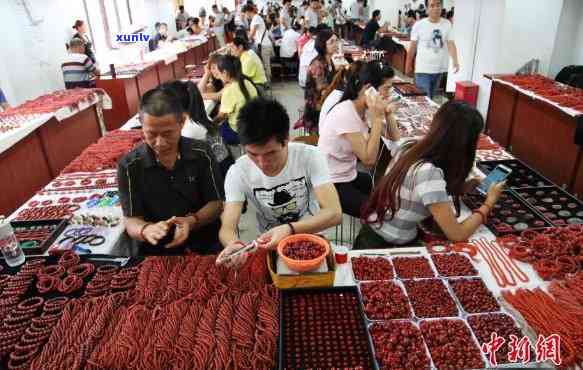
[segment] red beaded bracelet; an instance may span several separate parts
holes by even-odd
[[[34,308],[38,308],[43,305],[44,301],[45,300],[41,297],[33,297],[25,300],[20,303],[17,307],[18,309],[22,309],[24,310]]]
[[[64,267],[65,268],[69,268],[73,266],[78,264],[80,262],[80,258],[75,252],[68,250],[63,253],[58,262],[58,264]]]
[[[69,294],[82,288],[83,284],[83,279],[80,277],[76,275],[69,275],[64,279],[62,280],[60,284],[58,289],[60,292],[65,294]]]
[[[57,277],[61,277],[65,272],[65,268],[63,266],[59,265],[48,265],[50,266],[45,266],[42,271],[42,275],[45,275]]]
[[[84,278],[88,276],[94,272],[95,270],[95,266],[91,263],[82,263],[84,264],[75,265],[71,267],[67,270],[67,273],[71,275],[76,275],[82,278]]]

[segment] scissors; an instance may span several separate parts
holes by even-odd
[[[65,231],[64,235],[65,237],[59,241],[59,244],[71,244],[75,246],[82,244],[89,246],[97,246],[101,245],[105,243],[105,237],[93,233],[94,229],[90,227],[84,227],[72,229]]]

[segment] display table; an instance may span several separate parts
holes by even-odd
[[[576,127],[576,113],[556,105],[543,98],[504,81],[497,76],[485,76],[493,79],[486,128],[488,134],[505,147],[509,148],[514,155],[539,171],[554,182],[580,194],[582,193],[581,187],[576,188],[581,159],[581,147],[574,144],[574,139]]]
[[[97,81],[97,87],[104,89],[111,96],[113,103],[113,109],[104,114],[107,131],[118,129],[134,115],[138,112],[140,98],[145,92],[158,86],[162,83],[182,78],[186,75],[185,65],[199,64],[208,57],[208,51],[214,51],[212,47],[205,46],[211,41],[203,43],[198,39],[193,40],[177,41],[181,45],[167,47],[147,54],[143,63],[116,66],[116,77],[114,78],[108,73],[101,76]],[[210,40],[214,40],[213,36]]]
[[[89,100],[79,103],[74,107],[64,107],[55,112],[38,115],[23,124],[19,128],[3,133],[0,137],[0,165],[4,177],[3,182],[6,186],[0,193],[0,214],[9,214],[57,175],[70,161],[80,154],[83,149],[101,137],[104,130],[98,112],[103,107],[109,108],[111,103],[108,96],[100,97],[93,95]]]

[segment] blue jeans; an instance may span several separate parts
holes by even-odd
[[[425,73],[415,73],[415,84],[427,94],[430,99],[433,99],[438,83],[439,85],[440,79],[442,74],[440,73],[433,74]]]

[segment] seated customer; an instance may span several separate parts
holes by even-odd
[[[243,74],[251,80],[256,86],[261,87],[266,85],[267,79],[264,66],[260,58],[254,51],[250,49],[249,41],[246,37],[236,36],[233,41],[230,51],[232,55],[240,59]]]
[[[153,51],[158,49],[160,45],[160,43],[164,43],[167,39],[167,24],[165,23],[156,23],[155,27],[156,31],[156,32],[149,41],[149,51]]]
[[[66,57],[61,66],[63,74],[66,89],[81,88],[88,88],[95,87],[95,83],[92,80],[92,76],[101,74],[99,70],[90,58],[85,54],[85,45],[83,40],[79,38],[73,38],[69,43],[69,49]]]
[[[460,197],[476,185],[475,180],[466,181],[473,166],[479,137],[484,125],[483,118],[477,110],[464,102],[451,101],[442,105],[435,115],[428,134],[418,141],[409,141],[395,149],[395,156],[390,164],[386,176],[380,181],[364,208],[362,216],[364,224],[353,246],[359,249],[386,247],[387,243],[395,245],[404,245],[414,240],[417,236],[417,225],[427,218],[432,217],[450,241],[464,241],[471,237],[484,222],[503,191],[504,183],[499,183],[490,187],[484,204],[462,222],[458,221],[460,206]]]
[[[343,212],[354,217],[360,217],[361,208],[371,192],[372,186],[372,179],[370,174],[357,171],[357,160],[361,161],[363,165],[370,168],[376,164],[379,155],[380,139],[384,132],[391,140],[398,140],[400,135],[392,113],[396,108],[395,104],[389,104],[383,99],[384,91],[391,88],[394,75],[393,71],[389,66],[382,70],[378,62],[368,62],[356,61],[352,67],[353,71],[349,78],[340,102],[329,111],[324,122],[320,123],[320,134],[318,146],[327,157],[332,179],[339,194]],[[365,93],[370,87],[374,87],[380,94],[375,97]],[[370,113],[372,123],[370,131],[366,113]],[[385,131],[385,120],[389,123]]]
[[[125,218],[126,230],[130,237],[140,242],[140,254],[182,254],[188,249],[198,253],[215,253],[221,249],[218,243],[219,215],[222,207],[223,189],[223,181],[219,167],[208,145],[204,142],[180,137],[187,115],[178,97],[168,90],[155,89],[145,93],[141,100],[139,117],[143,128],[145,143],[137,147],[121,159],[118,165],[118,179],[120,199]],[[167,245],[161,245],[165,238],[171,239]]]
[[[11,107],[7,100],[5,95],[1,88],[0,89],[0,112],[1,112],[5,111]]]
[[[219,114],[213,120],[215,123],[220,124],[221,132],[223,138],[228,145],[239,145],[239,140],[236,123],[238,115],[241,108],[250,100],[258,95],[257,90],[252,82],[245,76],[241,73],[241,64],[239,60],[233,56],[227,55],[221,57],[218,61],[217,65],[224,88],[222,93]]]
[[[220,79],[220,75],[219,71],[217,67],[217,63],[221,56],[220,54],[215,53],[211,53],[205,66],[204,70],[204,74],[202,78],[198,83],[198,88],[202,94],[202,98],[209,100],[220,101],[222,93],[223,88],[223,84]]]
[[[182,129],[181,135],[187,138],[206,141],[209,145],[221,169],[221,174],[224,178],[228,169],[234,162],[233,158],[225,144],[217,126],[213,125],[206,112],[203,99],[196,85],[191,81],[182,82],[177,80],[160,85],[160,88],[175,93],[180,100],[183,107],[188,116]]]
[[[337,193],[330,179],[325,158],[316,147],[303,144],[289,142],[289,117],[284,107],[278,101],[259,98],[246,104],[240,112],[238,126],[242,144],[247,154],[238,159],[228,172],[225,184],[226,197],[225,209],[222,215],[222,225],[219,238],[226,249],[217,259],[217,263],[231,263],[240,264],[242,260],[232,261],[225,257],[245,245],[237,238],[237,228],[245,200],[253,204],[256,209],[260,235],[258,239],[259,247],[271,249],[276,247],[280,240],[294,233],[317,233],[341,223],[341,210]]]

